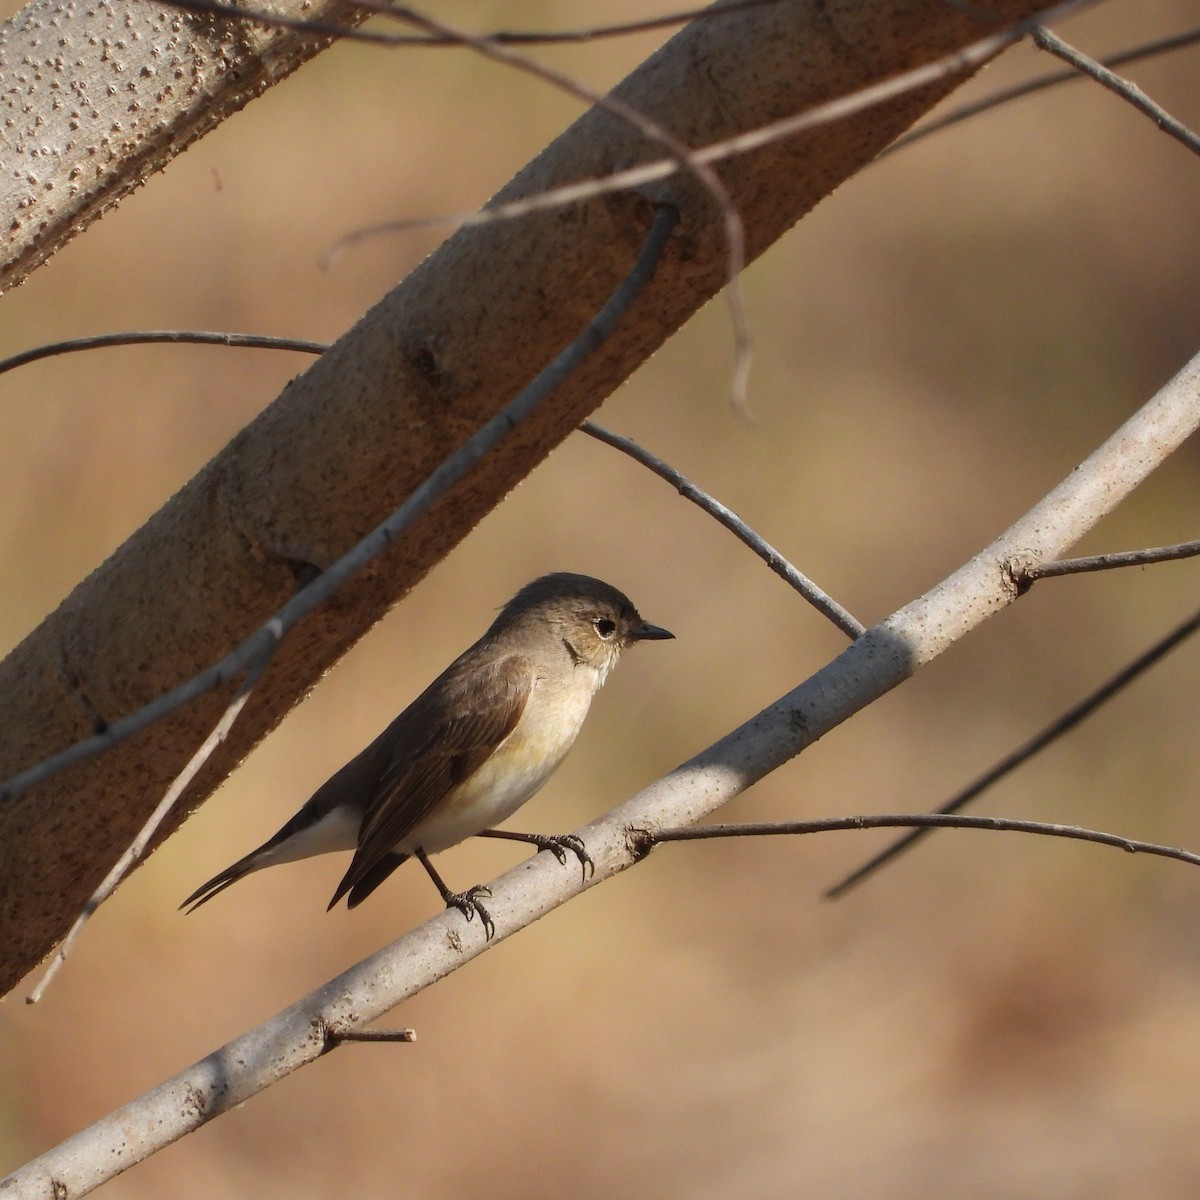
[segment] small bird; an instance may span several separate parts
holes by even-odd
[[[512,833],[490,828],[508,818],[546,782],[576,740],[592,699],[625,648],[639,641],[673,639],[673,633],[646,622],[623,592],[590,576],[555,572],[528,583],[505,605],[485,635],[463,653],[365,749],[333,775],[273,837],[198,888],[180,906],[191,912],[245,876],[259,869],[332,851],[354,850],[353,858],[328,907],[346,897],[348,909],[358,905],[410,856],[419,859],[449,907],[458,908],[469,921],[478,912],[488,939],[495,927],[481,900],[491,892],[480,885],[455,894],[445,884],[427,857],[473,836],[508,838],[551,850],[562,864],[569,849],[587,873],[593,862],[578,837]]]

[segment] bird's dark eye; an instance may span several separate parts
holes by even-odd
[[[608,618],[600,617],[594,620],[593,625],[595,630],[601,639],[607,640],[612,637],[616,629],[616,625],[614,621]]]

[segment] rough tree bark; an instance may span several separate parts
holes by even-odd
[[[16,285],[62,246],[197,139],[329,45],[332,38],[239,22],[194,16],[160,3],[125,3],[121,0],[36,0],[0,27],[0,112],[3,157],[0,161],[0,228],[6,231],[0,258],[0,291]],[[347,0],[273,0],[261,7],[286,18],[352,25],[363,18]]]

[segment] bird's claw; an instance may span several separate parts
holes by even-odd
[[[561,865],[566,865],[568,851],[574,854],[580,863],[585,882],[590,874],[594,874],[595,865],[582,840],[574,834],[565,835],[534,835],[534,844],[541,850],[549,850]]]
[[[460,911],[469,923],[478,914],[485,933],[485,940],[490,941],[495,932],[494,923],[485,906],[480,902],[481,898],[493,896],[490,889],[483,885],[476,885],[460,893],[450,893],[445,897],[447,908],[453,907]]]

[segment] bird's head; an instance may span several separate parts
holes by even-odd
[[[601,684],[623,649],[639,641],[673,639],[673,634],[644,620],[627,596],[613,586],[593,577],[569,573],[555,573],[538,578],[525,586],[505,605],[492,628],[493,632],[519,625],[531,630],[547,629],[576,665],[591,667],[599,673]]]

